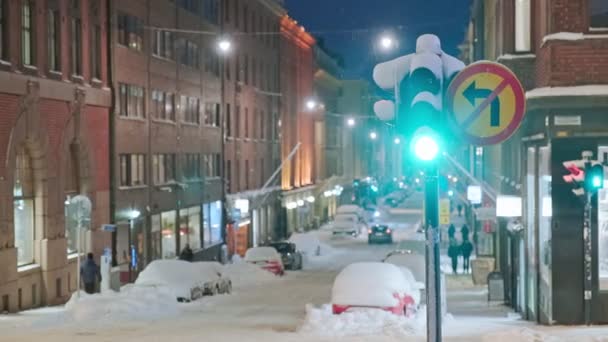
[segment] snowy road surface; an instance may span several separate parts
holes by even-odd
[[[397,317],[383,312],[365,311],[339,316],[332,316],[328,306],[333,279],[346,264],[358,261],[380,261],[390,249],[401,248],[423,251],[423,243],[416,232],[419,214],[408,214],[403,217],[389,217],[388,221],[398,221],[395,245],[367,245],[365,236],[358,239],[332,239],[329,232],[315,232],[323,242],[330,244],[327,253],[308,261],[304,271],[290,272],[283,278],[264,277],[247,280],[247,273],[237,266],[231,272],[241,272],[232,295],[207,297],[193,303],[177,305],[177,309],[140,303],[144,309],[159,312],[149,312],[145,315],[133,314],[133,308],[124,316],[108,316],[100,307],[91,307],[85,322],[63,307],[34,310],[16,315],[0,316],[0,342],[39,341],[49,342],[85,341],[177,341],[181,342],[198,341],[288,341],[424,341],[424,311],[409,319]],[[485,288],[474,288],[465,276],[449,276],[448,281],[448,311],[454,313],[445,319],[444,341],[485,341],[494,342],[535,341],[564,341],[591,342],[608,341],[608,328],[585,328],[539,327],[519,319],[503,307],[487,304]]]

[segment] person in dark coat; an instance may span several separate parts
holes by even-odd
[[[459,218],[460,216],[461,218],[462,214],[463,206],[460,204],[458,204],[457,209]]]
[[[450,240],[455,239],[455,234],[456,230],[454,225],[452,224],[451,223],[448,229],[448,237]]]
[[[463,268],[465,273],[469,273],[470,263],[470,258],[473,248],[473,247],[472,243],[468,240],[464,240],[461,247],[461,251],[463,256]]]
[[[193,260],[193,252],[188,243],[186,245],[180,254],[179,259],[182,260],[190,262],[194,261]]]
[[[450,239],[450,244],[448,248],[448,255],[451,259],[453,274],[457,274],[458,262],[458,257],[461,253],[460,248],[460,244],[459,246],[456,240],[457,239]]]
[[[470,232],[468,226],[465,224],[464,224],[461,229],[461,234],[463,243],[464,241],[469,241],[469,234]]]
[[[95,263],[93,254],[88,252],[86,261],[81,265],[80,272],[82,281],[84,285],[85,293],[92,294],[96,292],[96,285],[98,281],[101,282],[101,275],[99,266]]]

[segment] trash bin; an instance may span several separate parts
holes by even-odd
[[[494,269],[494,258],[479,258],[471,260],[472,276],[474,285],[487,285],[488,276]]]

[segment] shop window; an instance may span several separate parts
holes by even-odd
[[[608,29],[608,2],[605,0],[590,0],[590,26],[593,28],[599,28]]]
[[[515,0],[515,50],[519,52],[531,51],[531,0]]]
[[[158,259],[162,257],[162,246],[161,223],[161,215],[160,214],[156,215],[152,215],[151,220],[151,240],[150,238],[151,258],[154,259]]]
[[[204,240],[205,248],[222,242],[221,233],[222,204],[220,200],[215,202],[209,203],[203,205],[203,215],[204,221],[203,225],[204,231]]]
[[[70,202],[70,199],[79,194],[79,177],[77,171],[78,164],[74,153],[70,153],[69,157],[65,166],[65,178],[64,192],[66,200],[64,206],[67,249],[67,254],[76,253],[77,249],[77,231],[79,222],[78,221],[78,207]],[[90,222],[82,222],[82,224],[87,224]]]
[[[598,190],[598,262],[599,290],[608,291],[608,188]],[[606,154],[608,153],[608,146],[600,146],[598,152],[598,154],[603,162],[608,162]],[[606,175],[603,178],[608,179]]]
[[[202,248],[201,241],[201,233],[200,220],[201,210],[199,206],[180,210],[180,245],[179,249],[180,251],[184,249],[187,244],[194,250]]]
[[[14,213],[15,246],[17,249],[17,258],[18,266],[21,266],[34,263],[34,242],[35,236],[34,232],[35,222],[34,191],[34,182],[32,164],[31,158],[26,149],[22,148],[17,155],[16,160],[15,175],[13,191]]]
[[[176,235],[175,237],[176,229],[176,215],[175,211],[170,211],[168,212],[163,212],[161,215],[161,226],[162,242],[161,240],[162,258],[165,259],[171,259],[176,257]]]
[[[535,236],[536,224],[536,204],[535,193],[537,176],[536,165],[536,151],[534,147],[530,147],[527,152],[526,183],[526,227],[528,259],[527,272],[527,301],[528,299],[527,308],[534,315],[536,314],[537,292],[537,273],[536,240]]]
[[[539,169],[538,186],[540,204],[539,208],[540,214],[538,218],[539,257],[540,279],[541,286],[539,289],[539,300],[541,309],[547,314],[550,322],[552,314],[552,302],[551,245],[552,236],[551,232],[552,212],[552,181],[550,165],[550,147],[541,147],[539,150]]]

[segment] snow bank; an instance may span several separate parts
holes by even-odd
[[[309,303],[306,307],[306,317],[303,325],[299,328],[298,332],[302,334],[324,337],[335,337],[356,336],[360,337],[373,336],[384,336],[401,338],[405,337],[420,336],[424,334],[426,321],[425,316],[425,310],[420,310],[412,317],[399,316],[382,310],[365,309],[344,313],[340,315],[332,315],[331,305],[324,305],[320,308],[316,308]]]
[[[516,328],[509,330],[505,331],[495,332],[489,333],[483,336],[481,340],[485,342],[510,342],[514,341],[523,342],[537,342],[541,341],[546,342],[554,342],[563,341],[563,339],[548,335],[542,332],[533,330],[528,328]]]
[[[70,300],[65,306],[67,318],[68,317],[75,322],[81,323],[88,322],[107,322],[109,323],[124,320],[153,320],[175,316],[181,312],[174,294],[171,290],[164,286],[156,287],[124,286],[120,293],[112,292],[91,295],[81,292],[81,296],[79,299],[75,293]]]
[[[394,265],[386,263],[372,262],[362,262],[349,265],[339,273],[334,282],[332,290],[332,304],[359,306],[393,307],[398,303],[399,299],[395,297],[395,294],[408,294],[413,296],[417,291],[413,290],[414,284],[409,283],[400,269]]]
[[[245,257],[245,262],[252,262],[273,261],[281,261],[281,258],[277,251],[274,247],[255,247],[247,250]]]
[[[224,275],[230,278],[234,288],[239,289],[245,289],[249,287],[263,284],[272,281],[276,281],[279,279],[271,273],[262,269],[255,265],[242,262],[230,264],[224,266]]]

